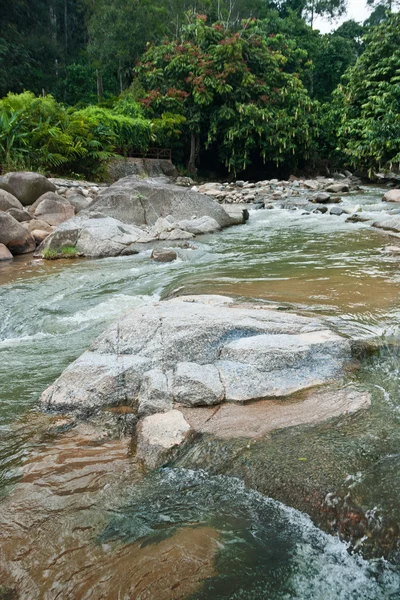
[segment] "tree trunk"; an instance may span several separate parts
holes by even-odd
[[[198,142],[197,137],[193,132],[191,135],[191,142],[190,155],[188,165],[188,169],[189,173],[194,175],[197,173],[196,162],[196,156],[198,152]]]
[[[65,57],[67,56],[68,48],[68,0],[64,0],[64,46]]]
[[[97,79],[97,88],[98,100],[99,102],[102,100],[103,96],[103,84],[102,75],[100,71],[98,70],[96,71]]]

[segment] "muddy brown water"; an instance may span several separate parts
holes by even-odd
[[[196,250],[179,250],[179,260],[167,266],[153,263],[147,250],[138,256],[96,261],[43,262],[25,256],[0,267],[0,598],[44,598],[205,599],[218,598],[383,599],[400,597],[398,544],[400,516],[400,391],[399,387],[400,261],[383,250],[396,241],[361,224],[345,224],[345,218],[322,215],[302,216],[300,211],[270,211],[253,213],[248,225],[196,240]],[[262,428],[256,436],[220,439],[216,431],[208,430],[180,453],[168,469],[145,475],[137,465],[128,441],[111,439],[86,423],[76,428],[56,416],[44,417],[33,410],[39,394],[106,326],[129,308],[179,293],[219,293],[266,303],[277,308],[327,316],[332,327],[345,334],[376,339],[382,350],[362,360],[360,371],[347,373],[345,385],[372,396],[372,407],[351,415],[333,416],[326,421],[287,428],[289,416],[272,406],[279,429]],[[381,211],[379,191],[367,190],[344,201],[349,209],[359,203],[369,210]],[[254,408],[254,427],[260,412]],[[297,414],[297,401],[290,408]]]

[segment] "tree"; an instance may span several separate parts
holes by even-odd
[[[375,8],[381,6],[390,11],[391,13],[394,8],[400,6],[400,0],[367,0],[367,4]]]
[[[304,52],[294,50],[282,34],[268,36],[263,32],[262,24],[255,20],[248,21],[237,31],[225,30],[221,24],[206,25],[206,17],[198,17],[184,29],[181,38],[150,47],[143,56],[136,70],[142,84],[148,93],[142,102],[156,115],[168,112],[182,114],[186,120],[187,143],[190,147],[189,169],[194,172],[196,159],[201,146],[216,148],[221,163],[234,173],[246,169],[255,154],[265,161],[272,161],[278,164],[308,156],[312,145],[314,121],[313,104],[302,83],[300,73],[307,56]]]
[[[339,144],[354,166],[365,169],[391,169],[400,164],[400,14],[392,14],[390,18],[371,30],[364,40],[365,49],[354,66],[347,73],[343,84],[335,94],[335,104],[341,108],[336,112],[340,118],[339,127]]]
[[[315,16],[321,16],[338,17],[345,13],[347,8],[347,0],[283,0],[275,3],[275,6],[280,10],[281,14],[286,15],[291,11],[295,12],[300,17],[307,19],[312,28],[313,27]]]

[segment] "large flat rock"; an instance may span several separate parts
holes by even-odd
[[[338,377],[351,356],[350,342],[327,328],[322,320],[284,313],[253,305],[237,305],[231,299],[217,296],[200,296],[174,299],[131,310],[97,339],[87,352],[65,370],[56,382],[43,393],[41,400],[42,408],[68,410],[85,413],[109,406],[129,405],[137,409],[139,416],[169,411],[175,407],[212,406],[224,403],[284,397],[304,389],[323,384]]]

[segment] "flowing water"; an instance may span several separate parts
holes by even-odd
[[[302,215],[302,211],[254,211],[247,225],[195,240],[194,249],[179,250],[179,260],[170,264],[154,263],[146,250],[137,256],[93,261],[44,262],[22,257],[0,268],[0,598],[38,599],[219,599],[383,599],[400,597],[399,525],[400,521],[400,384],[399,380],[400,286],[400,260],[383,251],[397,240],[364,225],[345,223],[345,218],[325,215]],[[223,440],[204,435],[181,453],[169,468],[144,476],[126,440],[111,440],[87,423],[73,429],[61,417],[41,415],[33,410],[39,394],[75,359],[106,326],[129,308],[175,294],[219,293],[270,304],[280,309],[327,316],[336,330],[357,337],[378,339],[380,351],[361,360],[361,369],[348,375],[348,384],[372,393],[371,409],[317,426],[285,429],[256,440]],[[389,209],[380,203],[381,190],[370,188],[345,200],[345,207],[360,204],[370,212]]]

